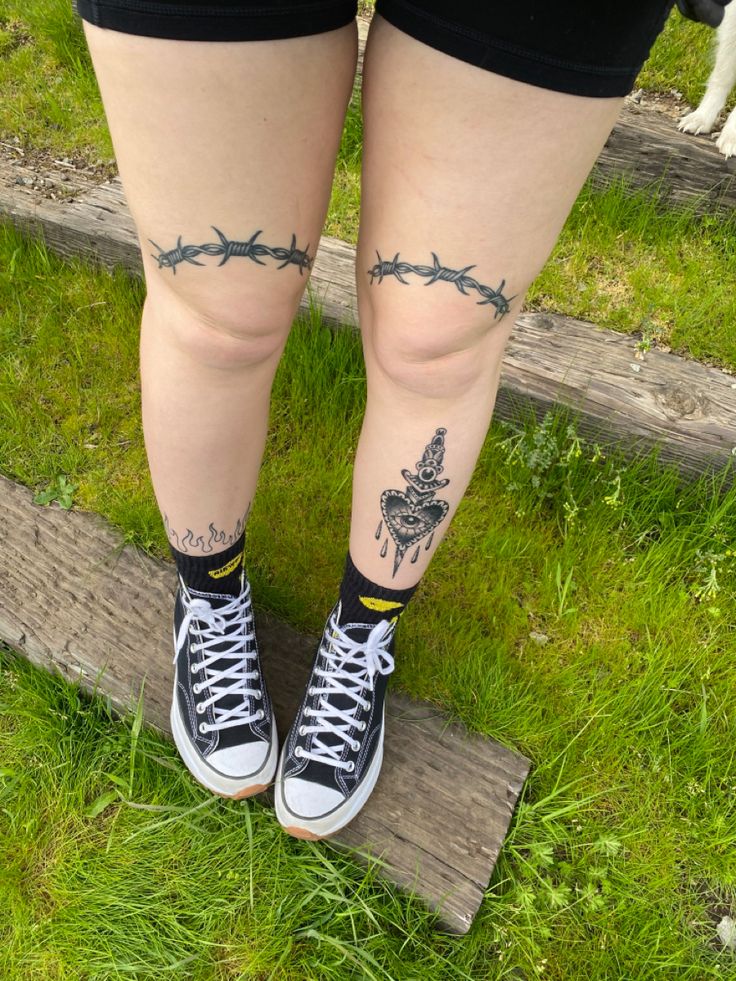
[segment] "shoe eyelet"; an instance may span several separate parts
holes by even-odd
[[[355,765],[354,761],[349,761],[348,766],[347,764],[346,770],[348,773],[352,773],[355,769]]]
[[[312,710],[308,707],[305,707],[304,712],[304,717],[311,717],[313,713],[312,714]]]
[[[203,703],[199,702],[197,702],[195,706],[195,711],[196,709],[197,714],[203,714],[205,710]]]
[[[367,722],[363,721],[359,723],[357,728],[360,732],[364,732],[365,731],[367,727]]]
[[[294,751],[294,755],[297,757],[302,757],[303,755],[303,751],[301,747],[297,746]]]
[[[303,725],[301,725],[298,730],[299,735],[302,736],[302,737],[306,735],[306,727]]]
[[[354,752],[358,751],[360,748],[360,742],[356,740],[352,744],[351,742],[351,747]]]
[[[255,696],[257,700],[262,700],[263,698],[263,692],[259,690],[256,696]]]
[[[190,669],[192,674],[197,674],[200,668],[200,665],[196,663],[192,663]]]
[[[313,696],[315,694],[316,690],[313,686],[309,686],[308,690],[308,694],[309,696]]]
[[[199,726],[198,728],[200,733],[202,734],[206,734],[208,730],[207,731],[206,723],[202,722]]]
[[[265,717],[265,713],[263,709],[260,709],[257,714],[257,720],[261,720]]]
[[[200,683],[194,683],[192,686],[192,692],[195,694],[199,694],[201,690],[201,686]]]

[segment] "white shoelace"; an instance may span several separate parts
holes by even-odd
[[[259,677],[259,670],[249,670],[248,662],[256,657],[256,651],[246,651],[246,645],[255,638],[249,583],[242,593],[220,607],[213,608],[209,601],[200,597],[188,598],[183,591],[181,596],[185,611],[178,633],[176,649],[178,653],[191,624],[191,632],[202,638],[201,642],[191,644],[190,651],[207,651],[200,661],[191,663],[192,675],[204,671],[204,681],[194,683],[192,689],[196,696],[205,686],[211,691],[210,696],[196,704],[197,713],[202,714],[209,705],[213,705],[215,720],[212,724],[201,722],[198,729],[202,734],[263,719],[264,711],[249,712],[249,698],[262,699],[261,689],[248,687],[247,682]],[[242,699],[238,705],[228,709],[216,704],[222,697],[235,694]],[[211,668],[215,661],[232,660],[226,668],[219,670]],[[220,644],[222,649],[216,651],[209,649]]]
[[[356,716],[358,708],[369,709],[371,704],[362,696],[365,690],[373,690],[375,674],[389,675],[394,669],[394,660],[387,650],[395,625],[385,620],[375,625],[364,641],[355,641],[341,629],[334,616],[330,620],[320,652],[328,662],[329,668],[316,667],[315,674],[324,679],[325,687],[310,686],[308,694],[321,696],[318,700],[319,708],[305,710],[305,715],[316,720],[314,724],[300,726],[300,735],[314,734],[311,752],[297,746],[296,755],[331,765],[352,772],[355,763],[340,759],[346,742],[354,752],[360,748],[360,743],[349,735],[349,730],[357,725]],[[329,697],[337,694],[349,696],[355,703],[350,710],[342,710],[330,705]],[[337,741],[330,745],[319,738],[329,733],[337,737]],[[364,721],[358,728],[362,732],[365,728]],[[333,720],[342,720],[343,725],[339,725]],[[351,666],[359,670],[348,670]]]

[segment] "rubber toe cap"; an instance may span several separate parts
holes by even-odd
[[[247,777],[258,772],[266,761],[269,751],[269,743],[259,740],[237,746],[220,749],[213,752],[206,757],[207,763],[225,776],[233,778]]]
[[[285,801],[290,811],[295,815],[306,818],[316,818],[328,813],[345,800],[344,796],[338,791],[298,777],[292,777],[284,779],[283,792]]]

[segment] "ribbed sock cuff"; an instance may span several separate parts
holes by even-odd
[[[390,618],[401,613],[415,592],[418,584],[401,590],[394,589],[376,584],[362,574],[357,568],[348,551],[343,578],[340,589],[340,597],[342,605],[341,623],[354,622],[376,623],[380,620]]]
[[[176,564],[177,570],[186,584],[196,590],[214,593],[226,593],[237,595],[240,591],[240,579],[245,560],[244,550],[245,532],[243,531],[238,539],[224,551],[197,555],[181,552],[169,542],[169,546]]]

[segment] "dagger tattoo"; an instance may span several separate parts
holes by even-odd
[[[377,529],[376,538],[380,540],[383,523],[395,546],[392,578],[396,575],[406,552],[413,546],[417,546],[410,561],[415,564],[420,554],[419,542],[429,536],[425,549],[430,547],[434,531],[450,510],[448,502],[437,498],[435,493],[449,484],[449,479],[438,479],[443,470],[446,428],[438,428],[430,442],[426,446],[421,460],[416,463],[414,472],[403,468],[402,475],[407,482],[405,490],[389,489],[383,491],[380,503],[383,518]],[[388,554],[388,536],[379,551],[383,558]]]

